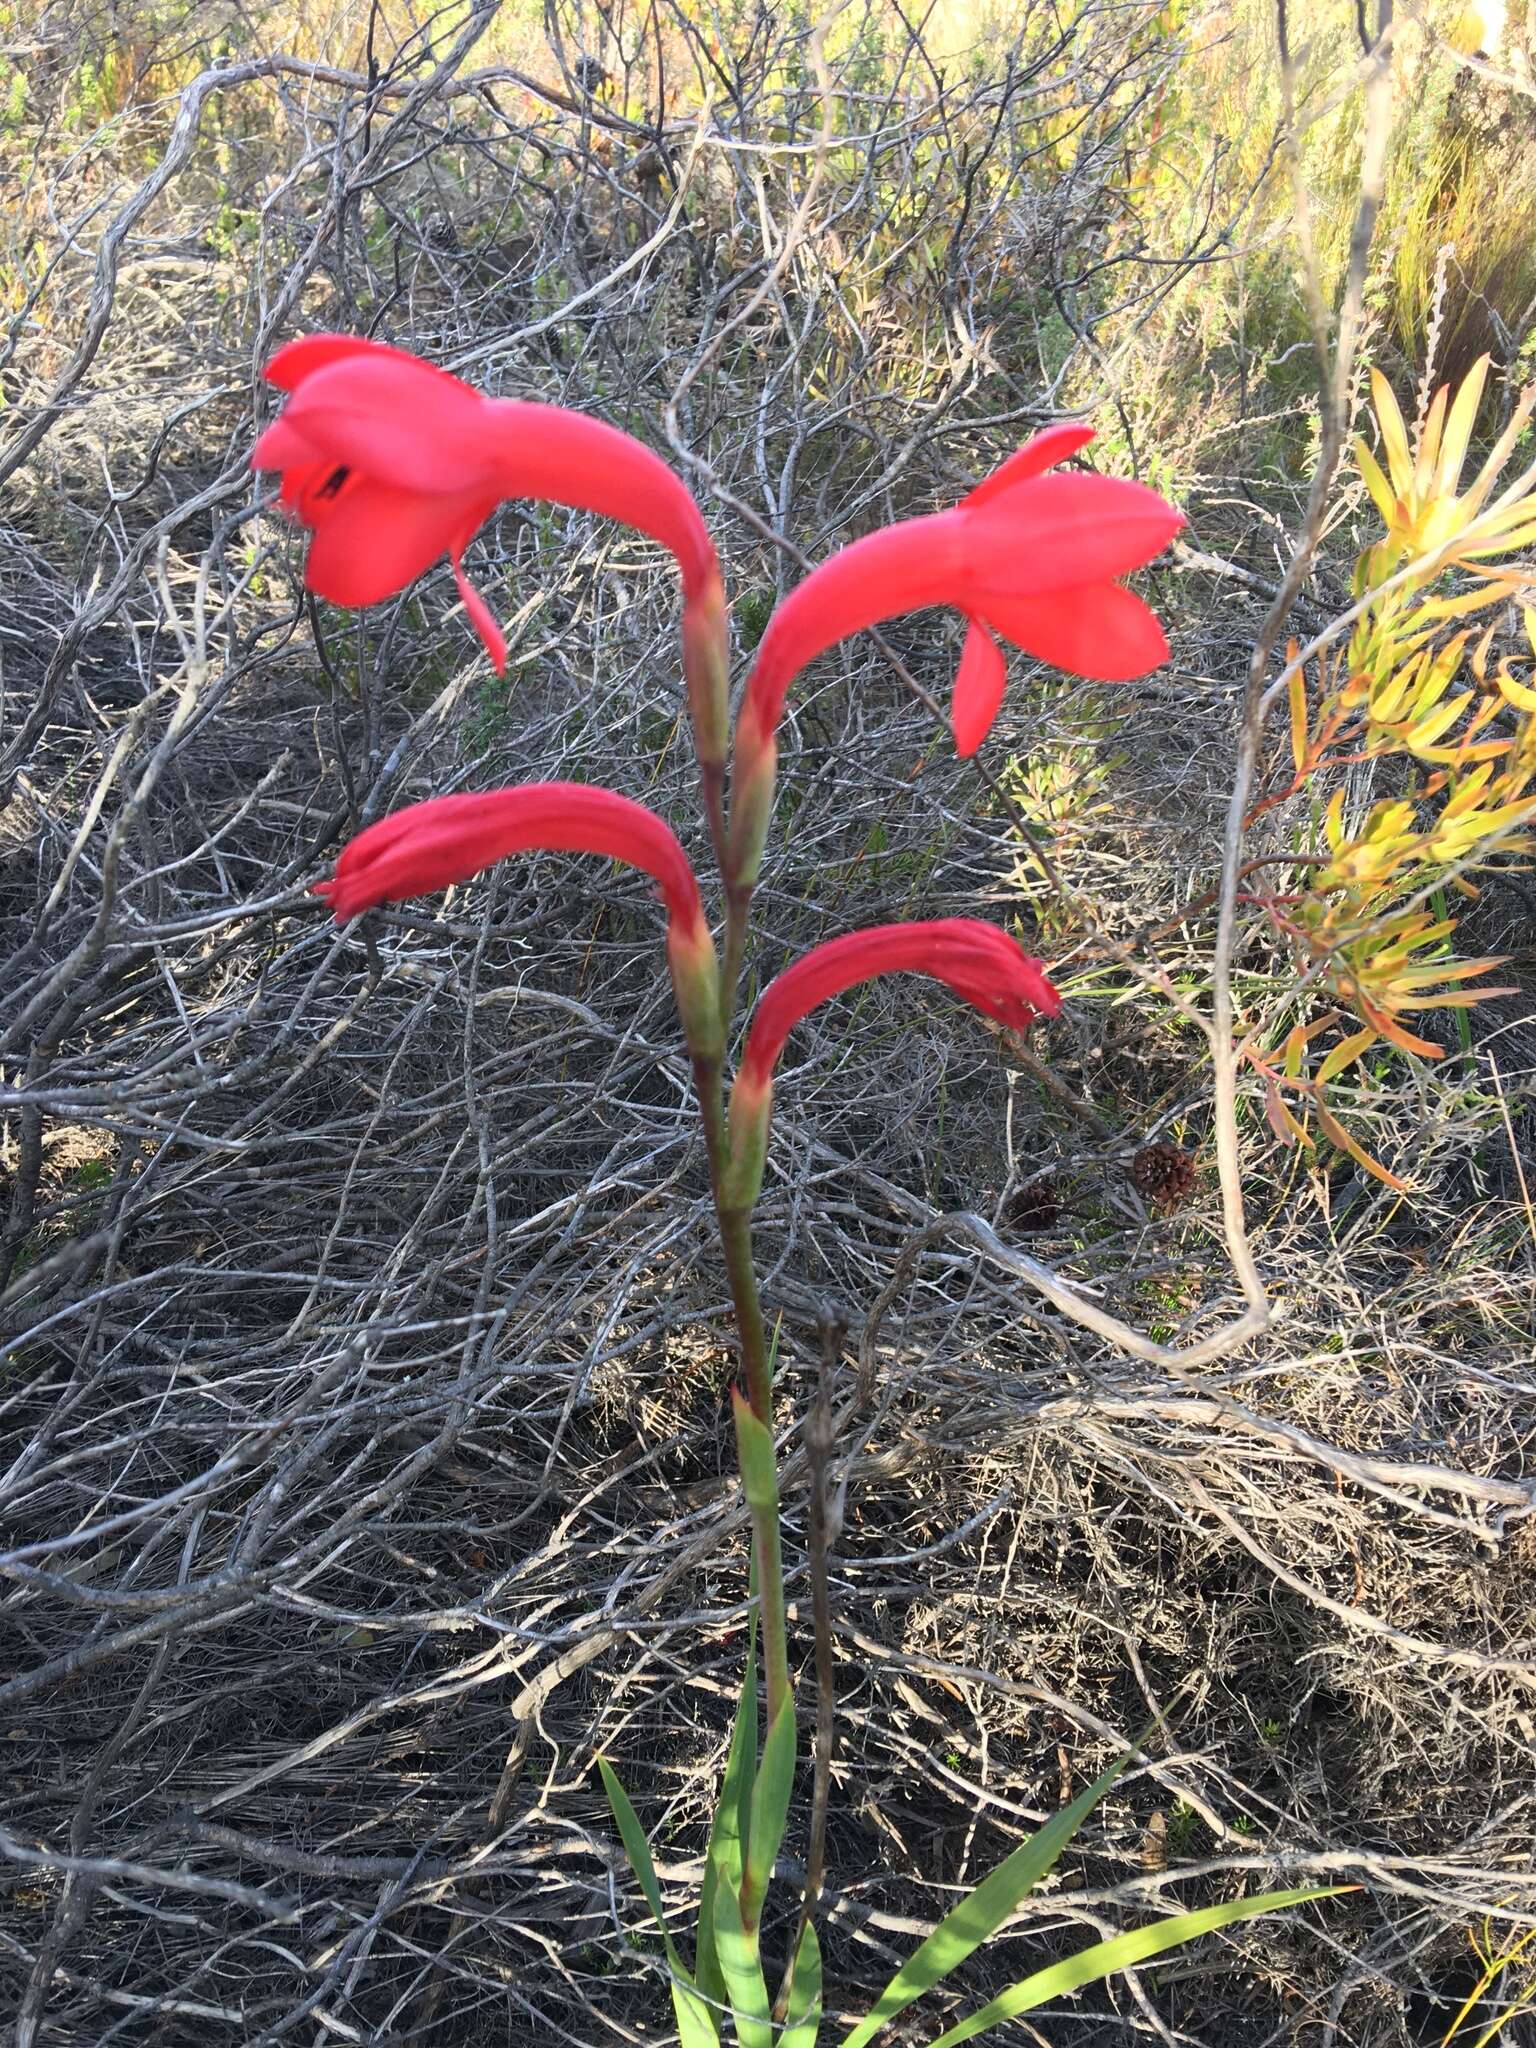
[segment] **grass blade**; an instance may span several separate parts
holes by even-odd
[[[1093,1945],[1035,1973],[1010,1988],[966,2020],[942,2034],[931,2048],[954,2048],[989,2029],[1092,1982],[1096,1982],[1168,1950],[1182,1946],[1207,1932],[1284,1908],[1333,1895],[1350,1887],[1286,1890],[1228,1902],[1147,1925]]]
[[[665,1923],[659,1884],[645,1835],[626,1792],[605,1759],[599,1757],[598,1766],[627,1856],[661,1934],[671,1975],[671,1991],[681,2048],[718,2048],[718,2029],[708,2001],[702,1997],[682,1963]]]
[[[680,2048],[720,2048],[720,2038],[714,2013],[700,1994],[687,1983],[674,1976],[671,1988]]]
[[[598,1766],[628,1859],[660,1931],[668,1939],[659,1885],[645,1835],[628,1796],[606,1760],[599,1756]]]
[[[950,1973],[993,1934],[1055,1863],[1075,1833],[1112,1786],[1131,1759],[1128,1751],[1071,1803],[1010,1854],[950,1912],[889,1983],[871,2012],[846,2036],[841,2048],[862,2048],[897,2014]]]

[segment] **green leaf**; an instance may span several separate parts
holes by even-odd
[[[774,2048],[768,1995],[755,1936],[746,1930],[735,1891],[723,1882],[715,1888],[713,1902],[716,1955],[726,1988],[727,2000],[734,2017],[737,2040],[741,2048]]]
[[[1351,1065],[1378,1040],[1379,1035],[1373,1028],[1367,1027],[1344,1039],[1328,1053],[1314,1077],[1316,1086],[1322,1088]]]
[[[718,2048],[719,2035],[713,2012],[684,1967],[665,1923],[659,1884],[644,1832],[627,1794],[605,1759],[599,1757],[598,1766],[627,1856],[661,1934],[671,1975],[671,1991],[681,2048]]]
[[[1014,1912],[1021,1901],[1052,1868],[1071,1839],[1129,1763],[1132,1752],[1127,1752],[1071,1803],[1010,1854],[948,1914],[892,1979],[871,2011],[844,2040],[841,2048],[863,2048],[890,2020],[956,1968]]]
[[[772,1433],[733,1389],[733,1400],[743,1491],[750,1505],[756,1510],[776,1513],[778,1508],[777,1482]]]
[[[822,2014],[822,1962],[814,1924],[807,1919],[798,1947],[784,2029],[780,2036],[779,2048],[814,2048]]]
[[[1341,1150],[1345,1152],[1374,1177],[1395,1191],[1406,1192],[1409,1185],[1377,1160],[1345,1129],[1320,1100],[1315,1102],[1319,1123],[1326,1136]]]
[[[743,1902],[754,1922],[772,1875],[774,1864],[783,1839],[791,1795],[795,1762],[796,1734],[792,1704],[786,1699],[768,1732],[751,1797],[750,1828],[742,1893]]]
[[[1301,775],[1306,765],[1308,742],[1308,711],[1306,681],[1302,666],[1298,663],[1289,676],[1288,691],[1293,761],[1296,774]],[[1288,659],[1295,660],[1295,642],[1288,651]]]
[[[1448,496],[1454,494],[1459,481],[1474,427],[1490,359],[1486,354],[1476,362],[1461,383],[1450,411],[1441,442],[1433,485],[1434,496]]]
[[[599,1756],[598,1766],[628,1859],[663,1937],[670,1942],[664,1916],[659,1884],[645,1835],[628,1796],[606,1760]]]
[[[714,1892],[722,1882],[738,1893],[742,1882],[756,1760],[758,1701],[756,1658],[756,1614],[749,1621],[744,1675],[723,1782],[707,1848],[696,1939],[696,1979],[704,1996],[724,2005],[727,1991],[715,1951]]]
[[[719,2048],[720,2038],[715,2013],[697,1991],[674,1975],[671,1988],[680,2048]]]
[[[1302,1903],[1335,1895],[1348,1887],[1278,1891],[1198,1910],[1144,1926],[1092,1945],[1023,1979],[969,2018],[941,2035],[932,2048],[953,2048],[996,2025],[1188,1942],[1210,1931]]]

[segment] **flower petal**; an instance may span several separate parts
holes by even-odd
[[[958,757],[967,758],[975,753],[991,728],[1003,698],[1007,676],[1005,657],[985,624],[972,618],[955,680],[951,703],[951,720]]]
[[[285,470],[294,465],[322,461],[324,455],[299,430],[285,412],[261,434],[251,451],[248,464],[253,471]]]
[[[1183,515],[1145,485],[1083,472],[1060,472],[1030,480],[979,508],[964,508],[968,564],[977,609],[985,613],[992,597],[1019,598],[1109,581],[1156,557],[1184,523]]]
[[[344,606],[366,606],[397,594],[437,560],[463,544],[494,508],[495,498],[486,495],[476,500],[428,496],[394,487],[371,477],[364,477],[325,514],[310,546],[305,576],[307,587],[317,595]]]
[[[393,360],[426,367],[417,357],[389,345],[359,336],[323,332],[301,337],[281,347],[265,366],[263,373],[265,380],[281,390],[291,392],[312,373],[340,361],[362,357]]]
[[[1095,437],[1095,430],[1078,422],[1062,421],[1053,424],[1035,435],[1002,463],[999,468],[959,502],[967,508],[982,504],[1015,487],[1019,482],[1042,474],[1088,445]]]
[[[493,668],[499,677],[505,674],[508,650],[503,632],[482,596],[469,581],[462,564],[462,547],[454,551],[451,558],[455,581],[466,612],[485,647]]]
[[[1095,680],[1124,681],[1146,674],[1168,659],[1168,643],[1158,619],[1138,596],[1117,584],[1107,584],[1050,596],[987,602],[987,622],[1015,645],[1067,672]]]
[[[282,508],[303,524],[313,526],[313,521],[305,516],[304,507],[307,494],[321,484],[332,469],[332,465],[322,461],[303,461],[285,468],[282,473],[279,498]]]
[[[282,418],[318,452],[387,483],[424,494],[453,494],[488,485],[497,466],[489,427],[490,403],[472,388],[418,360],[389,350],[339,360],[307,374],[288,402]]]

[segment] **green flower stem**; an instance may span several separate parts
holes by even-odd
[[[776,1466],[773,1450],[771,1371],[752,1253],[749,1211],[721,1208],[717,1212],[721,1240],[736,1314],[745,1393],[737,1413],[738,1452],[753,1530],[762,1618],[767,1717],[770,1727],[791,1696]],[[750,1428],[753,1442],[745,1441]]]
[[[771,1369],[752,1251],[750,1210],[722,1206],[727,1143],[720,1059],[695,1057],[693,1064],[715,1197],[718,1229],[736,1316],[744,1399],[749,1415],[762,1429],[754,1444],[743,1451],[741,1418],[737,1422],[738,1450],[752,1524],[763,1625],[764,1666],[769,1726],[790,1692],[776,1463],[773,1452]]]
[[[745,948],[749,913],[753,892],[752,884],[740,885],[727,881],[727,911],[723,967],[720,985],[720,1004],[724,1028],[728,1033],[734,1014]]]

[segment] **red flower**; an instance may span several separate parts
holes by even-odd
[[[953,509],[878,530],[835,554],[796,586],[772,616],[761,642],[737,726],[732,866],[739,884],[755,880],[772,795],[777,729],[789,685],[810,660],[851,634],[910,611],[943,605],[966,612],[970,626],[952,697],[952,725],[959,754],[974,754],[995,720],[1005,684],[1005,663],[994,634],[1069,672],[1109,681],[1141,676],[1167,658],[1167,643],[1158,621],[1142,601],[1113,580],[1156,556],[1183,523],[1182,515],[1151,490],[1134,483],[1082,472],[1045,473],[1092,439],[1092,429],[1063,422],[1035,436]]]
[[[332,879],[315,887],[341,923],[377,905],[432,891],[469,878],[510,854],[535,849],[603,854],[641,869],[656,879],[667,913],[669,962],[689,1044],[694,1051],[716,1052],[720,1030],[714,949],[695,876],[683,848],[668,826],[649,809],[607,789],[554,781],[436,798],[405,808],[370,825],[342,850]]]
[[[250,457],[253,469],[282,471],[281,502],[315,533],[306,565],[306,585],[318,595],[345,606],[364,606],[396,594],[445,554],[452,564],[462,601],[499,673],[505,670],[506,648],[500,629],[461,569],[464,548],[502,499],[520,496],[542,499],[621,519],[666,545],[677,558],[690,605],[719,581],[714,551],[695,502],[677,475],[644,445],[605,423],[559,407],[489,397],[408,353],[357,337],[319,333],[288,344],[266,366],[268,380],[291,395],[279,419],[260,437]]]
[[[967,1002],[995,1020],[1014,1029],[1024,1030],[1037,1014],[1056,1015],[1062,1005],[1039,960],[1028,956],[1004,931],[978,920],[954,918],[879,926],[848,934],[813,948],[776,977],[758,998],[739,1079],[753,1089],[768,1086],[790,1029],[819,1004],[861,982],[883,974],[902,971],[923,973],[943,982]]]
[[[731,1154],[725,1198],[727,1207],[751,1208],[760,1185],[775,1067],[791,1028],[823,1001],[877,975],[903,971],[923,973],[943,982],[969,1004],[1008,1027],[1024,1031],[1037,1015],[1055,1016],[1062,1002],[1039,960],[1027,955],[1004,931],[975,919],[943,919],[892,924],[858,931],[817,946],[776,977],[759,998],[730,1102]]]

